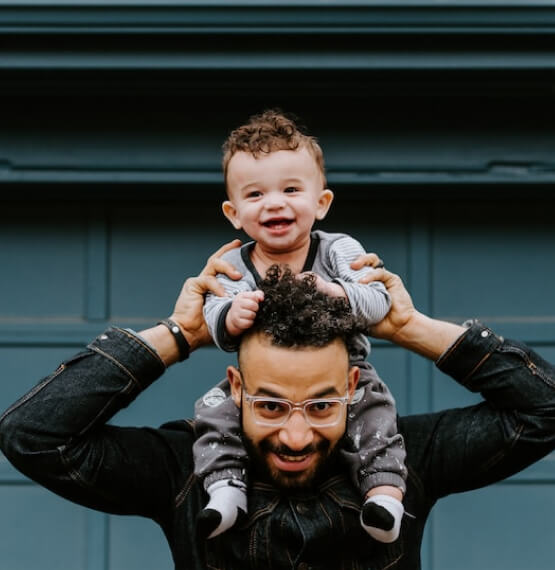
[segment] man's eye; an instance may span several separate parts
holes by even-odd
[[[324,400],[312,402],[308,407],[308,413],[312,415],[316,415],[320,416],[329,414],[336,411],[337,402]]]
[[[256,404],[256,408],[258,412],[266,416],[272,416],[279,415],[285,413],[287,406],[282,403],[269,400],[267,401],[258,401]]]
[[[323,411],[327,410],[330,406],[330,403],[326,401],[317,401],[319,402],[314,402],[311,406],[312,409],[316,411]]]

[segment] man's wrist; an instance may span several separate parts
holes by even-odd
[[[165,365],[167,367],[179,361],[179,350],[172,334],[166,326],[162,324],[157,324],[156,326],[139,331],[138,335],[146,341],[156,352]]]
[[[169,318],[160,320],[157,324],[161,324],[165,326],[169,330],[172,335],[177,346],[179,355],[178,359],[180,362],[188,358],[191,350],[189,343],[186,338],[182,331],[180,326],[173,320]]]
[[[415,310],[406,323],[397,331],[392,336],[390,340],[396,344],[435,361],[465,332],[465,328],[456,324],[431,318]]]

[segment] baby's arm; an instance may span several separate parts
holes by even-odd
[[[235,296],[227,313],[225,321],[225,327],[228,334],[232,337],[237,337],[253,325],[260,303],[264,297],[263,291],[258,290],[239,293]]]
[[[391,306],[391,300],[384,285],[380,282],[375,282],[371,284],[362,284],[357,281],[373,269],[368,267],[358,270],[353,270],[349,265],[359,256],[366,252],[359,242],[349,236],[345,236],[334,241],[330,246],[328,253],[328,262],[334,277],[332,285],[338,285],[342,287],[349,301],[352,310],[355,315],[363,317],[369,325],[379,322],[387,315]],[[368,286],[377,284],[377,286],[368,287]]]
[[[237,336],[227,329],[226,323],[228,315],[231,311],[236,298],[240,298],[244,295],[253,293],[256,287],[254,281],[245,276],[240,281],[233,281],[220,274],[217,280],[223,285],[228,297],[221,297],[211,294],[206,296],[203,310],[208,329],[216,345],[223,350],[231,352],[237,349]]]

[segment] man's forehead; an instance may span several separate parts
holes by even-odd
[[[336,388],[339,393],[343,390],[349,367],[347,350],[342,340],[337,339],[324,346],[291,347],[275,346],[266,334],[258,332],[250,335],[242,341],[239,354],[239,366],[249,391],[281,388],[285,394],[289,389],[331,389]]]
[[[337,352],[345,352],[347,355],[347,349],[345,343],[342,338],[338,337],[323,345],[302,345],[286,346],[278,344],[274,341],[272,335],[262,330],[256,330],[258,331],[245,333],[241,339],[239,349],[240,358],[244,358],[251,360],[270,354],[280,353],[281,358],[286,358],[289,356],[295,358],[301,355],[312,355],[312,357],[330,350],[330,347]]]

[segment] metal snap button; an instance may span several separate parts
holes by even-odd
[[[308,506],[303,503],[298,503],[295,508],[298,514],[304,515],[308,514],[309,510]]]

